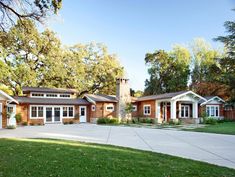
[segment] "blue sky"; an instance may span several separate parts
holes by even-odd
[[[54,20],[50,20],[49,28],[56,32],[64,45],[72,45],[78,43],[101,42],[108,46],[109,52],[117,54],[121,64],[126,68],[127,76],[130,80],[130,84],[133,89],[144,90],[144,81],[148,78],[147,69],[144,62],[144,57],[147,52],[152,52],[157,49],[161,49],[170,50],[174,44],[187,44],[197,37],[203,37],[214,46],[219,45],[212,40],[216,36],[225,34],[225,30],[222,24],[227,20],[234,20],[235,14],[231,9],[235,7],[235,0],[158,0],[77,0],[75,1],[63,0],[63,6],[58,17]]]

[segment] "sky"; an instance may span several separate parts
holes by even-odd
[[[86,43],[93,42],[104,43],[108,48],[109,53],[116,54],[121,64],[125,69],[127,78],[130,79],[130,88],[137,90],[144,90],[145,80],[150,77],[147,72],[147,67],[144,62],[145,54],[159,49],[170,50],[174,44],[179,44],[188,45],[195,38],[202,37],[212,44],[213,48],[222,45],[212,39],[218,36],[226,34],[223,25],[226,20],[234,20],[235,14],[231,9],[235,8],[235,0],[157,0],[69,0],[63,0],[63,5],[59,15],[49,20],[48,27],[57,33],[57,35],[61,40],[64,45],[73,45],[79,43]]]

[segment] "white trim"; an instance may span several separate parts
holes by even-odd
[[[216,98],[220,101],[224,103],[226,102],[221,98],[217,96],[215,96],[211,98],[210,99],[205,101],[206,102],[201,103],[200,106],[202,106],[215,99]]]
[[[181,105],[180,114],[180,118],[189,118],[190,116],[190,106],[188,105]],[[185,106],[186,107],[188,108],[188,116],[185,116],[186,112]],[[181,113],[182,109],[184,113],[184,115],[183,117]],[[184,110],[183,108],[184,106]]]
[[[151,115],[151,105],[150,104],[147,104],[143,105],[143,115]],[[145,113],[145,107],[150,107],[149,112],[150,113]]]
[[[83,96],[88,100],[88,102],[92,103],[96,105],[96,102],[89,97],[88,95]]]
[[[137,105],[132,105],[132,111],[135,112],[137,111]]]
[[[10,100],[8,101],[15,102],[17,104],[19,104],[18,101],[13,98],[1,90],[0,89],[0,94],[1,94],[7,98]]]
[[[45,92],[47,93],[41,92],[30,92],[30,97],[35,98],[46,98],[61,99],[67,99],[72,98],[71,94],[65,93],[55,93],[47,92],[49,93]],[[58,95],[55,97],[50,97],[46,95],[49,94]],[[33,96],[33,94],[43,94],[43,96]],[[61,97],[61,95],[69,95],[69,97]]]
[[[220,106],[218,105],[206,105],[206,114],[208,117],[217,117],[215,118],[220,117]],[[214,113],[215,115],[213,116],[211,114],[211,107],[214,107]],[[216,116],[216,109],[217,107],[218,109],[218,116]],[[209,115],[207,115],[207,108],[209,108]]]
[[[87,122],[87,106],[79,106],[79,120],[82,124],[83,123]],[[84,122],[83,119],[81,122],[81,108],[85,108],[84,112],[85,110],[84,120],[85,118]]]
[[[207,100],[203,97],[197,94],[192,91],[188,91],[186,92],[176,96],[172,97],[171,100],[176,100],[178,98],[188,94],[192,94],[201,99],[202,99],[206,101]]]
[[[96,105],[91,105],[91,111],[94,111],[92,112],[96,111]]]

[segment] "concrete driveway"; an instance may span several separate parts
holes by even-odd
[[[204,133],[169,130],[142,128],[125,127],[117,126],[102,126],[91,124],[75,124],[71,125],[53,124],[54,125],[20,127],[14,130],[0,130],[0,138],[53,138],[75,140],[98,143],[115,145],[134,148],[137,149],[146,150],[168,154],[191,159],[197,160],[228,167],[235,169],[235,136],[231,135],[224,135]]]

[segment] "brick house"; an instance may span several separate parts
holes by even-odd
[[[22,117],[22,122],[26,122],[29,124],[38,124],[61,123],[69,122],[71,121],[79,123],[86,122],[96,122],[97,118],[106,117],[112,118],[113,117],[119,118],[119,120],[130,118],[130,114],[125,112],[127,103],[131,103],[133,107],[133,110],[131,114],[132,117],[146,117],[156,119],[158,123],[167,122],[171,120],[176,121],[180,119],[186,122],[196,122],[204,110],[210,117],[223,117],[224,113],[223,112],[224,100],[216,96],[212,97],[203,97],[191,91],[184,91],[155,95],[145,96],[136,98],[130,97],[130,90],[128,82],[128,79],[117,79],[117,88],[116,95],[87,94],[82,98],[77,98],[77,91],[72,89],[65,89],[25,87],[23,89],[24,96],[12,97],[1,91],[0,92],[0,128],[5,128],[7,125],[7,111],[12,116],[20,113]]]

